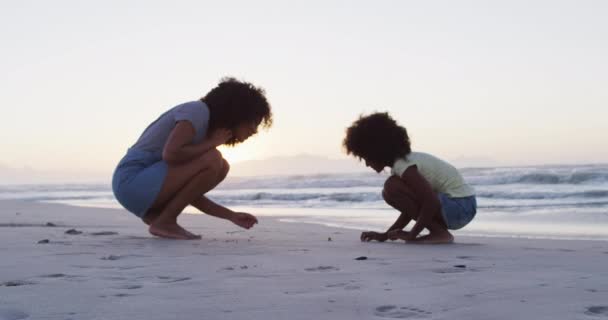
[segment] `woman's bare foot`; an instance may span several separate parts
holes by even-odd
[[[202,236],[190,232],[177,224],[174,225],[183,233],[187,234],[189,240],[190,239],[202,239]],[[152,218],[151,218],[147,216],[143,218],[142,219],[142,220],[146,225],[151,226],[154,222],[156,217]],[[153,231],[148,231],[154,235],[157,235],[152,232]],[[158,235],[156,236],[163,237]]]
[[[143,219],[142,217],[142,221],[147,225],[150,226],[154,221],[154,220],[150,218],[144,217]]]
[[[184,233],[188,235],[190,241],[191,240],[197,240],[202,239],[202,236],[200,235],[195,234],[187,230],[179,225],[177,225]]]
[[[170,224],[164,224],[152,223],[149,227],[149,232],[153,235],[163,238],[183,240],[188,240],[201,239],[201,236],[195,235],[189,232],[180,226],[176,223]]]
[[[407,241],[407,243],[420,244],[446,244],[453,243],[454,239],[453,235],[449,231],[445,230],[445,231],[431,233],[427,235],[417,238],[413,240]]]

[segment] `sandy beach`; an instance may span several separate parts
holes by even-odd
[[[21,201],[0,201],[0,319],[269,319],[518,319],[608,319],[608,241],[592,241],[471,237],[456,236],[456,244],[439,246],[406,245],[402,243],[361,243],[358,231],[309,224],[280,222],[278,217],[262,217],[258,226],[246,232],[224,221],[205,216],[185,215],[182,219],[183,224],[204,237],[199,241],[170,241],[151,237],[140,222],[123,210],[89,208]]]

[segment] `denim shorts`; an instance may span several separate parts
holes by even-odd
[[[442,209],[442,215],[447,225],[448,229],[453,230],[457,230],[462,228],[472,221],[476,214],[477,207],[476,198],[473,194],[473,196],[453,198],[446,194],[438,193]]]
[[[167,163],[163,161],[161,156],[154,153],[138,150],[130,149],[117,166],[114,172],[112,182],[112,187],[114,195],[120,204],[126,209],[140,218],[143,218],[146,213],[154,203],[160,191],[166,177],[168,169]]]

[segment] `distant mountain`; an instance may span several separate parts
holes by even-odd
[[[292,156],[273,157],[262,160],[250,160],[232,164],[230,175],[239,176],[280,175],[295,175],[314,174],[366,172],[372,170],[365,167],[364,163],[359,163],[355,158],[349,159],[333,159],[321,156],[304,154],[300,155]]]
[[[250,160],[232,164],[229,176],[253,176],[286,175],[329,174],[368,172],[374,172],[363,163],[354,158],[334,159],[318,155],[300,154],[302,155],[274,157],[261,160]],[[0,184],[33,184],[56,183],[110,183],[113,168],[103,168],[106,170],[90,171],[56,171],[40,170],[28,167],[11,167],[0,163]],[[454,159],[446,159],[458,167],[494,166],[498,164],[493,159],[478,157],[458,157]]]
[[[44,171],[28,167],[11,167],[0,164],[0,184],[37,184],[72,183],[108,183],[111,178],[111,173],[103,172],[90,172],[86,171],[78,172]]]

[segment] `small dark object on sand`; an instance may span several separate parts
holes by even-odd
[[[46,225],[48,227],[56,227],[56,224],[55,224],[51,222],[47,222]]]
[[[44,239],[37,242],[39,244],[46,244],[50,242],[50,240],[48,239]]]
[[[365,256],[362,256],[355,258],[355,260],[365,260],[369,259]]]
[[[455,268],[466,268],[466,265],[454,265]]]
[[[329,236],[327,241],[332,241],[332,238],[330,237]]]
[[[113,235],[117,235],[118,233],[119,232],[109,231],[102,231],[98,232],[94,232],[90,234],[96,236]]]
[[[65,234],[75,235],[82,234],[82,231],[79,231],[75,229],[70,229],[66,231]]]
[[[112,261],[121,259],[122,257],[123,256],[115,255],[110,255],[108,256],[102,257],[101,260],[108,260]]]

